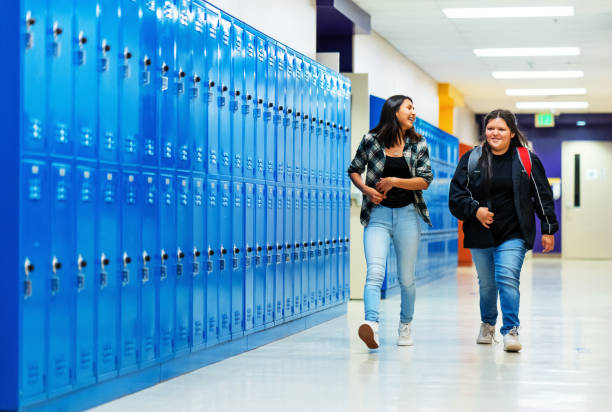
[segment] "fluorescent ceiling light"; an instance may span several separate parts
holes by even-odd
[[[501,79],[530,79],[553,78],[579,78],[584,77],[584,71],[500,71],[498,72],[493,72],[492,74],[494,78]]]
[[[520,102],[516,103],[516,107],[520,109],[585,109],[589,107],[588,102],[554,101],[549,102]]]
[[[580,54],[580,49],[577,47],[552,47],[550,48],[498,48],[474,49],[475,54],[480,57],[510,57],[533,56],[574,56]]]
[[[565,95],[582,95],[586,94],[586,88],[550,88],[548,89],[507,89],[506,94],[510,96],[542,96]]]
[[[576,124],[576,126],[582,127],[586,126],[586,121],[577,121]]]
[[[574,11],[573,7],[491,7],[489,8],[450,8],[442,9],[443,13],[449,18],[501,18],[524,17],[550,17],[573,16]]]

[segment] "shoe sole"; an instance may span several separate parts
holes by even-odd
[[[376,349],[380,346],[376,342],[374,338],[374,332],[371,326],[367,325],[368,324],[364,324],[359,327],[358,332],[359,336],[369,349]]]
[[[402,342],[398,341],[397,344],[397,346],[412,346],[414,345],[413,341],[407,342]]]
[[[520,344],[511,344],[504,347],[504,350],[508,352],[518,352],[522,349],[522,345]]]
[[[486,340],[488,341],[482,340],[477,339],[476,343],[479,344],[492,344],[493,341],[491,340]]]

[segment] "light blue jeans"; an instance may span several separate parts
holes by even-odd
[[[381,288],[385,275],[386,263],[389,252],[390,244],[392,239],[397,255],[397,265],[401,294],[401,301],[400,322],[409,323],[413,318],[415,298],[415,266],[420,237],[420,231],[419,216],[413,204],[401,208],[390,208],[379,205],[372,209],[370,220],[364,231],[364,245],[367,268],[367,273],[364,291],[365,320],[378,322],[381,296]]]
[[[497,319],[497,297],[499,292],[500,305],[502,312],[503,325],[500,334],[505,335],[514,327],[520,326],[518,315],[520,299],[519,285],[520,274],[526,251],[524,239],[511,239],[496,247],[481,249],[470,249],[478,275],[479,283],[481,321],[495,326]]]

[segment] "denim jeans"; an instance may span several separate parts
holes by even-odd
[[[415,285],[414,280],[416,259],[420,238],[420,231],[419,216],[413,204],[401,208],[390,208],[379,205],[373,208],[369,222],[364,231],[364,245],[367,268],[367,273],[364,291],[365,320],[378,322],[381,296],[381,287],[384,280],[386,264],[391,240],[393,241],[397,256],[397,264],[401,295],[401,304],[400,321],[405,324],[412,321],[414,311],[415,293]]]
[[[520,300],[519,283],[521,269],[526,251],[524,239],[510,239],[498,246],[484,249],[470,249],[478,275],[479,283],[481,321],[495,326],[497,319],[497,297],[499,292],[500,305],[502,311],[503,325],[500,333],[505,336],[513,327],[521,325],[518,317]]]

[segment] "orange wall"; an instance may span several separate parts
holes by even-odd
[[[472,260],[470,250],[462,247],[464,237],[462,228],[463,222],[459,220],[458,233],[458,243],[459,241],[458,250],[458,266],[472,266]],[[466,144],[460,143],[459,146],[459,158],[473,147]]]

